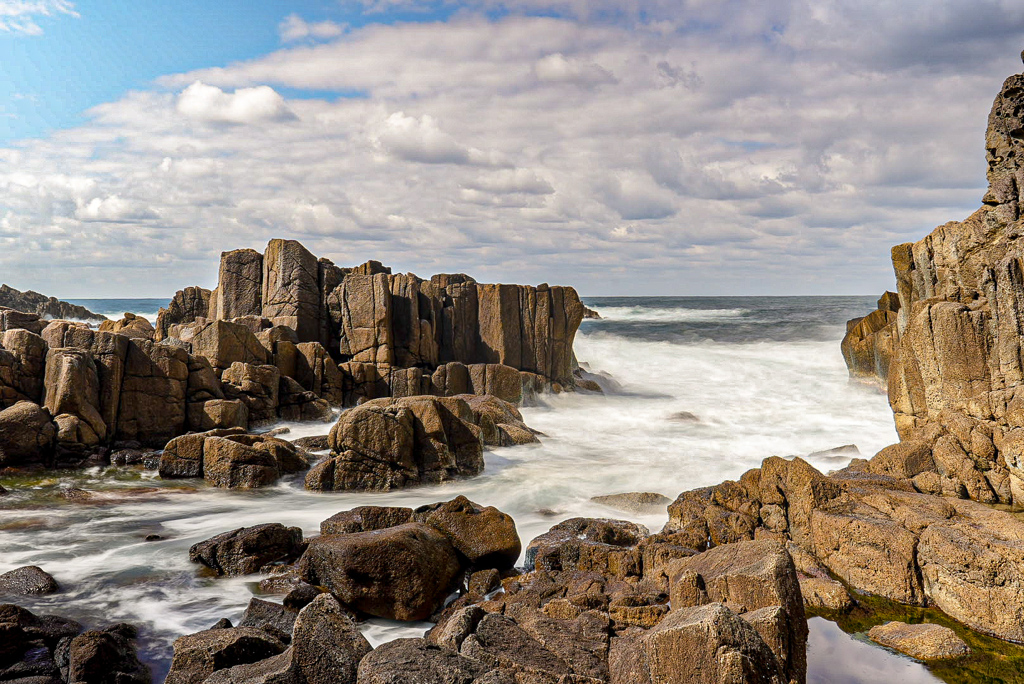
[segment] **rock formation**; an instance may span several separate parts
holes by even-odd
[[[797,568],[784,543],[774,540],[745,541],[703,551],[682,547],[670,534],[650,535],[645,528],[623,521],[588,519],[567,520],[530,544],[524,571],[510,568],[522,549],[510,517],[461,497],[417,509],[365,506],[331,516],[293,567],[282,567],[275,577],[291,577],[292,587],[281,605],[254,599],[239,627],[209,630],[178,639],[169,681],[244,682],[288,681],[397,684],[410,681],[509,684],[520,682],[573,682],[577,684],[740,683],[802,684],[806,678],[807,630]],[[394,640],[372,649],[357,637],[352,621],[368,616],[437,622],[424,638]],[[318,649],[327,651],[317,659],[316,679],[303,667]],[[245,650],[231,645],[258,636],[262,641]],[[280,544],[267,540],[270,555],[281,555]],[[221,536],[231,540],[246,531],[240,530]],[[459,597],[444,603],[453,589]],[[311,626],[329,618],[321,629]]]
[[[912,478],[917,491],[944,494],[989,503],[1024,504],[1024,277],[1022,194],[1024,190],[1024,117],[1024,73],[1007,78],[991,109],[986,136],[989,188],[979,209],[964,221],[945,223],[919,242],[894,246],[892,256],[898,289],[899,306],[888,295],[880,302],[879,310],[851,326],[842,348],[853,376],[874,375],[885,377],[901,444],[883,452],[889,473]]]
[[[224,368],[232,361],[255,362],[242,358],[224,358],[206,338],[222,339],[224,330],[209,331],[210,324],[230,322],[247,327],[262,342],[278,366],[291,363],[297,346],[320,344],[320,357],[333,359],[330,379],[319,370],[298,380],[307,390],[326,377],[338,401],[351,405],[365,399],[436,393],[444,397],[462,393],[491,394],[516,403],[540,389],[572,389],[577,384],[578,368],[572,350],[573,338],[586,312],[575,291],[564,287],[479,284],[467,275],[437,275],[426,281],[412,274],[394,274],[376,261],[354,268],[340,268],[327,259],[317,258],[296,241],[272,239],[263,254],[247,249],[222,253],[218,286],[213,292],[191,287],[179,292],[157,318],[156,340],[175,338],[191,344],[193,353],[206,354],[216,368]],[[295,335],[282,337],[273,331],[285,327]],[[301,355],[310,361],[317,353],[307,348]]]
[[[36,315],[41,318],[58,319],[71,319],[87,321],[105,321],[105,317],[94,313],[83,307],[40,294],[31,290],[21,292],[5,284],[0,286],[0,307],[11,309],[21,312]]]
[[[29,302],[40,312],[84,318],[92,315],[33,294],[0,288],[0,465],[72,463],[99,449],[159,448],[183,433],[252,427],[281,420],[329,420],[335,407],[425,396],[492,395],[486,400],[452,400],[459,418],[446,422],[460,444],[437,451],[433,432],[419,456],[426,459],[402,477],[411,482],[435,482],[480,471],[479,443],[498,446],[536,441],[514,407],[539,391],[588,387],[572,353],[572,342],[585,308],[572,288],[478,284],[466,275],[443,275],[426,281],[409,274],[394,275],[377,261],[346,269],[314,256],[297,241],[272,240],[263,254],[250,249],[223,253],[218,286],[213,292],[195,287],[180,290],[158,317],[156,326],[130,313],[94,328],[80,321],[52,320],[1,306]],[[249,444],[210,451],[228,466],[223,479],[217,466],[199,471],[223,486],[260,486],[287,470],[239,455]],[[26,419],[32,434],[4,430],[4,419]],[[380,481],[358,486],[382,489]],[[32,402],[12,413],[17,402]],[[427,406],[421,398],[409,407]],[[333,480],[320,488],[337,488]]]

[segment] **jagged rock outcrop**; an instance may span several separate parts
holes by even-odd
[[[272,239],[263,254],[249,249],[222,253],[218,286],[212,293],[195,287],[180,291],[158,318],[155,339],[176,338],[191,346],[192,353],[207,355],[218,369],[234,362],[267,363],[247,357],[213,361],[218,351],[205,341],[205,327],[224,321],[251,328],[282,373],[332,403],[353,405],[360,400],[434,393],[443,396],[466,393],[492,394],[517,404],[541,389],[573,389],[579,380],[571,343],[586,311],[575,291],[565,287],[478,284],[469,276],[444,274],[425,280],[411,274],[395,274],[373,260],[355,268],[339,268],[327,259],[317,258],[296,241]],[[294,331],[293,340],[265,334],[279,326]],[[294,347],[318,343],[323,351],[302,348],[300,360]],[[331,370],[323,369],[323,359],[330,359]]]
[[[5,284],[0,286],[0,307],[7,308],[26,313],[35,314],[42,318],[61,319],[72,319],[90,321],[105,321],[106,317],[94,313],[83,307],[40,294],[31,290],[21,292]]]
[[[887,380],[895,344],[895,335],[894,328],[900,306],[898,294],[886,291],[878,301],[877,309],[866,317],[850,320],[847,325],[847,332],[841,343],[841,350],[850,373],[851,378],[884,384]]]
[[[1021,194],[1024,189],[1024,138],[1019,134],[1024,126],[1024,73],[1007,78],[989,114],[986,142],[989,187],[980,209],[963,221],[944,224],[918,242],[894,246],[892,253],[900,306],[884,299],[878,310],[852,328],[844,343],[844,353],[854,375],[881,371],[891,345],[892,352],[887,381],[888,393],[902,444],[880,453],[875,467],[888,474],[911,477],[917,491],[972,499],[987,503],[1024,504],[1024,265],[1024,219],[1021,214]]]

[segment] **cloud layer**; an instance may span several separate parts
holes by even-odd
[[[589,294],[870,293],[892,284],[887,259],[890,245],[920,237],[938,223],[963,217],[980,202],[984,184],[983,134],[988,108],[1004,77],[1020,69],[1018,39],[1024,29],[1024,8],[1009,2],[936,1],[925,11],[883,0],[769,3],[702,0],[684,3],[564,3],[561,17],[524,15],[541,5],[525,1],[474,4],[446,22],[375,24],[352,30],[288,17],[281,28],[282,39],[296,43],[257,60],[164,77],[158,85],[95,108],[87,125],[0,151],[0,264],[11,284],[82,296],[166,295],[187,284],[211,284],[219,250],[260,245],[273,236],[294,237],[345,265],[373,258],[419,273],[468,270],[481,279],[574,284]]]
[[[75,9],[75,4],[67,0],[0,0],[0,34],[5,33],[27,36],[35,36],[43,34],[43,30],[37,21],[43,17],[52,17],[60,15],[80,16]]]

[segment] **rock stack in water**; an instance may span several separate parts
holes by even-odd
[[[989,188],[979,209],[964,221],[945,223],[919,242],[894,246],[892,256],[898,288],[898,304],[887,295],[873,314],[852,324],[842,348],[853,376],[877,375],[885,379],[901,444],[885,450],[875,460],[885,472],[912,479],[916,490],[993,503],[1024,505],[1024,242],[1020,241],[1024,231],[1024,73],[1007,78],[991,109],[986,136]]]
[[[40,314],[0,309],[0,467],[81,460],[101,449],[162,448],[168,441],[187,432],[245,429],[279,420],[326,420],[334,407],[423,396],[493,395],[475,410],[453,398],[444,409],[446,431],[463,421],[478,443],[511,444],[535,440],[514,407],[535,392],[570,390],[583,381],[571,347],[585,310],[573,288],[478,284],[466,275],[441,275],[425,281],[410,274],[396,275],[374,260],[356,268],[340,268],[290,240],[272,240],[263,254],[247,249],[222,254],[218,286],[213,292],[193,287],[178,292],[153,325],[130,312],[95,329],[80,321],[40,319]],[[479,458],[453,446],[451,463],[424,437],[400,468],[406,481],[433,482],[476,471]],[[215,441],[214,455],[228,454],[252,468],[217,480],[258,483],[293,466],[275,461],[263,446],[213,434],[233,447]],[[93,314],[58,302],[0,287],[0,303],[16,300],[44,312],[86,318]],[[329,490],[361,478],[367,488],[381,488],[385,478],[339,475],[323,485]],[[208,478],[217,471],[192,455],[193,471]],[[417,413],[425,400],[394,411]],[[180,466],[178,458],[166,468],[170,473]]]
[[[171,338],[208,348],[207,339],[242,335],[224,324],[243,327],[257,337],[286,376],[293,362],[306,389],[324,388],[347,405],[365,399],[422,395],[490,394],[518,403],[527,394],[542,389],[571,389],[577,383],[577,367],[572,350],[573,339],[586,311],[573,288],[553,286],[484,285],[463,274],[435,275],[428,281],[411,274],[395,274],[374,260],[355,268],[340,268],[324,257],[319,259],[294,240],[272,240],[263,254],[247,248],[222,254],[218,286],[211,292],[191,287],[177,293],[168,308],[161,311],[156,327],[156,340]],[[215,368],[224,368],[232,361],[255,363],[260,359],[247,357],[240,340],[229,354],[212,353]],[[329,370],[320,368],[324,359],[336,359]]]

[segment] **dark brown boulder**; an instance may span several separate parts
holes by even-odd
[[[257,488],[274,483],[280,476],[280,467],[274,455],[267,450],[258,448],[220,437],[209,437],[204,441],[203,454],[203,478],[212,485],[224,488]]]
[[[115,438],[121,441],[137,441],[144,445],[158,448],[185,431],[187,391],[189,375],[189,355],[184,349],[143,340],[131,340],[128,345],[125,360],[124,375],[120,395]]]
[[[743,617],[755,611],[776,607],[782,612],[776,616],[761,615],[765,623],[774,625],[771,639],[762,629],[762,636],[774,652],[788,679],[802,681],[806,676],[806,646],[808,633],[799,582],[793,561],[783,544],[775,541],[757,540],[719,546],[694,556],[672,562],[667,570],[670,580],[670,598],[673,611],[688,605],[708,603],[724,603]]]
[[[784,684],[789,681],[774,654],[753,626],[722,604],[713,603],[697,607],[686,607],[674,610],[655,627],[645,633],[613,640],[610,657],[611,681],[621,684],[704,684],[711,682],[722,684]]]
[[[493,507],[481,507],[462,495],[453,500],[420,507],[415,512],[416,520],[430,525],[445,535],[456,549],[472,567],[506,569],[514,566],[519,557],[522,547],[514,520],[508,515]]]
[[[322,522],[320,526],[321,535],[345,534],[378,530],[413,522],[413,510],[409,508],[395,507],[363,506],[351,510],[338,513]]]
[[[372,532],[322,536],[312,539],[299,562],[299,571],[303,580],[311,584],[325,587],[345,605],[375,616],[406,621],[421,620],[432,614],[450,592],[461,569],[455,550],[447,539],[432,527],[419,523],[411,523]]]
[[[293,642],[293,662],[303,681],[309,684],[355,684],[359,663],[372,649],[348,614],[331,594],[320,594],[301,611],[294,625]]]
[[[253,663],[282,653],[286,649],[280,641],[262,629],[243,627],[239,628],[212,629],[181,637],[174,642],[174,653],[165,684],[200,684],[216,671],[243,664]]]
[[[302,531],[296,527],[286,527],[278,523],[269,523],[226,532],[196,544],[190,548],[189,555],[191,561],[200,563],[222,575],[239,575],[255,573],[267,565],[278,562],[288,562],[297,558],[302,551]]]
[[[62,674],[66,681],[78,684],[150,684],[152,677],[149,667],[139,661],[134,640],[136,633],[135,629],[128,625],[118,625],[101,631],[91,630],[72,638],[66,647],[67,668],[62,667]]]
[[[55,593],[59,590],[59,586],[53,577],[37,566],[26,566],[0,574],[0,594],[17,595],[42,595]]]
[[[449,684],[473,684],[476,678],[487,672],[489,668],[478,661],[462,656],[455,651],[438,647],[422,639],[398,639],[381,645],[359,662],[357,684]]]

